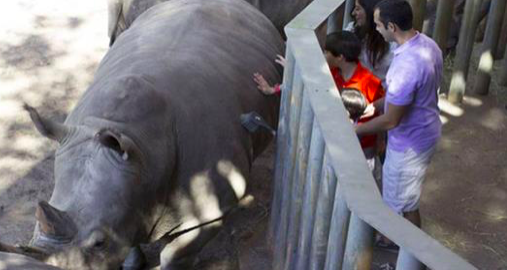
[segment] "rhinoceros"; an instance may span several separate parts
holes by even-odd
[[[138,16],[151,7],[155,5],[169,0],[108,0],[108,34],[110,38],[110,45],[114,43],[115,40]],[[282,35],[284,26],[306,7],[312,0],[237,0],[240,1],[246,1],[258,9],[269,18]]]
[[[162,269],[178,269],[187,263],[220,228],[220,220],[244,195],[252,161],[267,145],[272,138],[270,133],[249,133],[240,125],[240,114],[256,111],[271,125],[276,125],[279,99],[262,95],[256,88],[251,74],[259,70],[271,81],[281,81],[281,71],[274,63],[273,58],[284,51],[284,43],[276,29],[266,17],[246,2],[233,0],[173,0],[158,5],[144,13],[120,36],[102,60],[92,82],[64,123],[60,124],[43,117],[32,107],[26,107],[39,132],[60,143],[55,155],[55,186],[49,202],[40,202],[36,211],[37,223],[32,241],[32,246],[52,252],[53,264],[68,269],[118,269],[132,247],[158,239],[169,231],[184,231],[201,224],[211,223],[190,231],[175,239],[164,247],[160,256]]]

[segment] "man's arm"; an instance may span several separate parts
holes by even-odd
[[[398,126],[401,120],[406,113],[410,105],[399,106],[388,103],[388,108],[387,112],[375,118],[374,118],[367,122],[360,125],[356,126],[356,131],[357,135],[361,136],[380,132],[389,130]]]
[[[384,111],[384,105],[385,97],[383,97],[373,102],[372,104],[375,110],[374,109],[374,113],[383,113]]]

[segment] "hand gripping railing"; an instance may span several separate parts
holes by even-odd
[[[333,269],[371,269],[372,247],[372,228],[382,233],[401,247],[398,257],[397,270],[423,269],[422,262],[431,269],[464,270],[476,268],[455,254],[406,220],[389,209],[383,202],[367,164],[324,57],[315,32],[335,10],[343,4],[344,0],[315,0],[284,29],[288,37],[286,55],[287,63],[284,73],[281,110],[278,130],[274,188],[271,219],[270,236],[274,250],[273,269],[279,270],[290,269],[312,270]]]

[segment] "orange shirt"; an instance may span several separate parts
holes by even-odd
[[[346,88],[354,88],[360,91],[365,97],[368,103],[371,103],[383,97],[384,97],[385,93],[380,80],[358,62],[357,68],[351,78],[347,81],[344,80],[339,71],[338,68],[331,68],[331,72],[337,86],[339,90]],[[362,148],[374,147],[376,144],[376,135],[369,135],[361,137],[361,144]],[[358,123],[363,123],[368,121],[374,117],[362,119]]]

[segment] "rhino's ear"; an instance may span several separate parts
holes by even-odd
[[[120,133],[121,132],[114,131],[110,129],[101,129],[96,135],[96,137],[101,144],[117,152],[121,155],[124,160],[128,160],[132,154],[136,155],[136,152],[139,152],[137,147],[131,138],[125,135]]]
[[[36,212],[36,218],[39,223],[40,229],[46,236],[65,240],[69,240],[73,238],[77,232],[77,228],[71,218],[64,212],[57,209],[53,207],[48,203],[44,201],[40,201],[37,207]]]
[[[29,114],[38,131],[44,136],[62,143],[63,140],[69,132],[69,128],[65,125],[54,122],[48,119],[45,119],[39,115],[35,108],[32,107],[25,103],[23,107]]]

